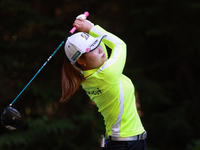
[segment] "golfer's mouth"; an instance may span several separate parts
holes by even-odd
[[[102,58],[106,57],[105,52],[102,56]]]

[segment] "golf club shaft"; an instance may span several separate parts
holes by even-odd
[[[69,33],[66,37],[55,50],[47,60],[37,72],[33,77],[23,89],[18,95],[12,102],[9,106],[12,106],[13,104],[24,91],[34,79],[44,67],[50,60],[55,54],[64,44],[68,37],[75,32],[76,28],[77,27],[73,27],[70,31]],[[83,14],[87,17],[89,14],[90,13],[86,12]]]

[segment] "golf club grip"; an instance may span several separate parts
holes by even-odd
[[[76,28],[77,27],[73,27],[70,32],[72,34],[75,32]],[[86,19],[89,15],[90,14],[86,11],[85,13],[84,11],[84,15],[86,16]]]

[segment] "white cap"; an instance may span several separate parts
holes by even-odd
[[[68,37],[67,41],[66,41],[64,49],[65,49],[65,52],[68,58],[71,62],[73,64],[75,63],[80,56],[84,53],[90,52],[91,51],[97,48],[100,44],[103,38],[107,36],[105,35],[95,38],[86,33],[82,32],[78,32],[78,33],[71,35],[73,36]]]

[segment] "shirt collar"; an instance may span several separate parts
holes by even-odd
[[[97,71],[99,69],[97,68],[89,70],[87,70],[83,71],[83,74],[86,79],[88,77]]]

